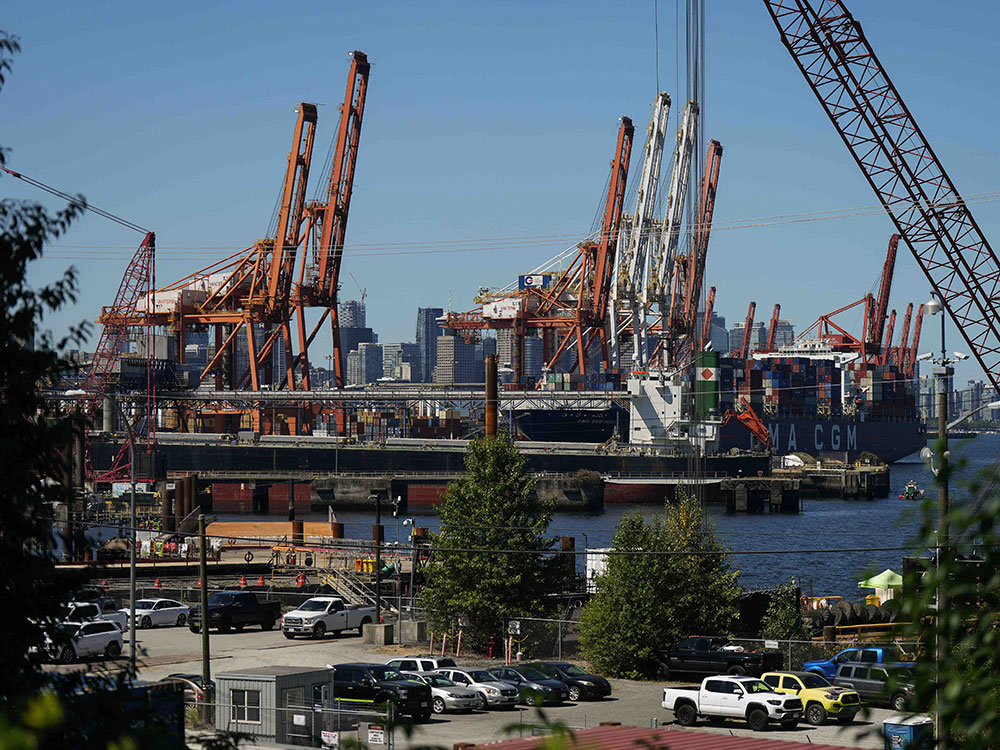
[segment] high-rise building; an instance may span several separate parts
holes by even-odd
[[[419,372],[420,352],[418,345],[410,342],[403,342],[399,343],[392,343],[383,345],[383,377],[404,381],[410,381]]]
[[[338,314],[339,318],[338,322],[341,328],[366,328],[366,307],[364,303],[356,300],[346,300],[338,304]]]
[[[433,382],[441,384],[456,384],[482,382],[483,365],[477,354],[477,345],[465,342],[460,335],[442,335],[437,338],[437,361],[433,373]]]
[[[438,320],[444,313],[443,308],[418,308],[416,320],[416,343],[420,351],[420,382],[436,382],[434,372],[437,361],[438,351],[438,339],[443,332]]]
[[[712,346],[713,351],[723,354],[731,351],[730,344],[729,332],[726,327],[726,317],[713,313],[711,322],[710,331],[708,339]]]
[[[775,337],[775,347],[780,348],[792,344],[794,337],[794,324],[789,320],[779,319],[776,326]]]
[[[747,353],[760,350],[766,343],[767,330],[764,322],[755,322],[752,326],[750,335],[750,339]],[[729,332],[729,351],[736,351],[741,347],[744,335],[745,321],[737,321]]]
[[[348,385],[363,385],[376,382],[383,376],[383,355],[382,346],[376,343],[364,342],[359,345],[358,349],[347,354],[347,375]]]

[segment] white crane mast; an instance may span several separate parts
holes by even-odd
[[[674,161],[662,232],[650,260],[651,270],[650,280],[644,290],[643,302],[647,307],[654,302],[658,303],[661,313],[665,315],[669,312],[670,287],[673,273],[673,265],[677,250],[689,180],[692,154],[696,136],[698,111],[698,103],[690,100],[684,107],[681,126],[678,132]]]
[[[634,333],[634,359],[638,365],[646,362],[646,332],[644,311],[640,303],[649,275],[648,250],[659,243],[654,226],[654,215],[664,143],[670,108],[670,96],[665,92],[660,92],[654,101],[637,196],[636,208],[629,231],[620,233],[618,261],[612,286],[609,327],[611,336],[613,361],[618,364],[618,309],[620,300],[628,302]]]

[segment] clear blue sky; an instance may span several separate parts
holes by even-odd
[[[158,233],[158,281],[168,282],[223,256],[224,250],[244,248],[265,234],[283,174],[297,102],[320,102],[314,179],[333,133],[351,49],[365,50],[373,64],[349,225],[342,297],[357,297],[349,270],[368,291],[368,320],[385,342],[412,339],[416,307],[434,305],[468,310],[477,287],[503,285],[588,232],[601,198],[620,114],[630,115],[643,135],[655,91],[652,2],[149,3],[16,3],[6,7],[2,27],[20,36],[23,50],[0,97],[0,144],[12,149],[8,165],[89,200]],[[707,21],[707,135],[725,146],[715,218],[725,222],[873,205],[874,197],[781,43],[761,2],[710,0]],[[971,194],[996,190],[999,49],[994,40],[1000,9],[992,2],[965,2],[950,9],[930,0],[852,1],[851,7],[961,192]],[[716,307],[732,324],[755,299],[760,320],[777,301],[800,330],[817,316],[863,296],[877,280],[892,226],[886,216],[877,215],[714,232],[706,272],[718,291]],[[82,274],[80,304],[51,322],[57,330],[110,304],[138,235],[91,215],[69,233],[34,272],[40,282],[73,262]],[[682,92],[676,84],[675,1],[660,0],[660,83],[681,110]],[[560,234],[556,240],[505,243],[500,250],[372,255],[421,243]],[[892,305],[926,300],[930,288],[909,253],[900,253]],[[1000,238],[1000,206],[991,201],[973,207],[987,236]],[[0,195],[56,202],[21,183],[3,178]],[[924,350],[937,343],[936,326],[925,326]],[[977,368],[966,365],[959,376],[980,377]],[[965,348],[952,328],[950,349]]]

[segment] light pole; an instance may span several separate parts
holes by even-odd
[[[136,589],[136,520],[135,438],[131,425],[124,412],[119,401],[111,395],[83,389],[68,390],[65,396],[77,398],[88,395],[93,395],[106,399],[114,404],[125,427],[129,445],[130,459],[130,570],[129,597],[129,617],[128,627],[130,635],[129,667],[131,676],[135,679],[136,673],[137,631],[135,623]]]
[[[945,320],[943,300],[937,292],[932,291],[932,299],[923,305],[928,315],[941,315],[941,348],[940,357],[934,358],[924,355],[921,359],[929,359],[936,365],[933,371],[936,383],[936,405],[938,428],[939,467],[935,472],[938,488],[938,520],[936,561],[938,569],[938,584],[936,594],[937,622],[937,652],[938,670],[937,703],[941,701],[941,664],[947,665],[949,646],[948,639],[942,631],[942,617],[948,608],[948,594],[946,582],[941,578],[942,561],[946,561],[949,539],[949,517],[950,513],[948,463],[949,455],[947,438],[948,426],[948,402],[949,384],[954,373],[953,363],[958,360],[967,359],[967,355],[956,353],[954,358],[947,357],[945,330]],[[936,714],[936,730],[939,747],[951,747],[950,727],[942,720],[939,708]]]
[[[410,602],[409,609],[410,619],[413,620],[413,594],[414,574],[416,555],[413,545],[414,536],[413,531],[414,518],[405,518],[402,523],[404,527],[410,527],[410,541],[409,543],[411,555],[411,561],[410,582],[408,592]]]

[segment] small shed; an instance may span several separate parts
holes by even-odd
[[[219,674],[216,678],[216,729],[248,733],[260,740],[283,744],[314,744],[309,739],[319,738],[322,728],[316,720],[316,709],[329,705],[333,695],[333,669],[307,669],[291,666],[264,666]]]

